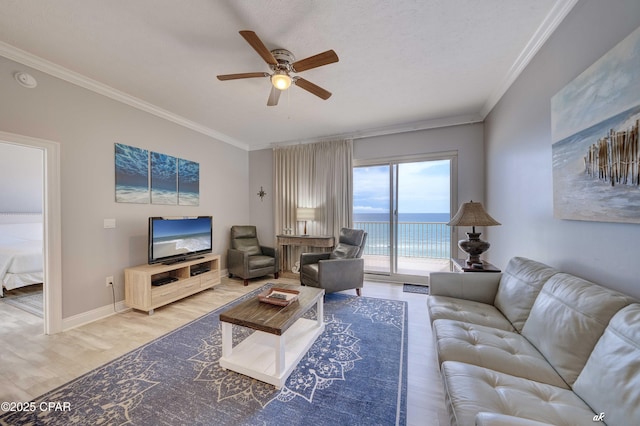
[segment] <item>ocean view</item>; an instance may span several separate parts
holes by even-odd
[[[413,257],[450,258],[451,249],[450,242],[451,238],[450,229],[446,224],[450,219],[450,213],[400,213],[398,219],[398,256]],[[386,256],[390,255],[390,226],[388,213],[354,213],[354,227],[366,230],[368,235],[365,255],[381,255]]]

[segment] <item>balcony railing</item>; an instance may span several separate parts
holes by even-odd
[[[449,259],[451,254],[451,238],[450,227],[443,223],[417,222],[397,222],[397,257],[410,257],[444,259]],[[364,255],[374,255],[389,256],[391,247],[390,236],[390,222],[370,222],[354,222],[354,228],[364,229],[368,234]]]

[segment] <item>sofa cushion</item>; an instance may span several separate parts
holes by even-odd
[[[506,331],[484,326],[456,321],[440,319],[433,322],[433,330],[439,361],[456,361],[468,363],[524,378],[565,388],[569,387],[537,350],[521,335],[514,331]]]
[[[534,304],[521,333],[537,348],[568,384],[572,386],[585,364],[597,341],[615,313],[634,301],[630,297],[566,273],[557,273],[551,277],[543,287]]]
[[[427,300],[430,319],[432,323],[436,320],[441,319],[448,319],[488,326],[504,330],[513,331],[514,329],[510,323],[500,312],[496,307],[488,304],[443,296],[429,296]]]
[[[591,424],[595,413],[575,394],[570,390],[517,377],[469,364],[452,361],[445,361],[442,366],[442,375],[445,386],[445,399],[449,409],[451,424],[459,426],[474,426],[477,413],[490,412],[528,419],[554,425],[583,425]]]
[[[558,271],[542,263],[521,257],[514,257],[509,262],[502,275],[494,304],[505,316],[513,325],[517,331],[521,332],[524,325],[528,317],[531,308],[542,287],[551,276],[555,275]]]
[[[484,412],[476,414],[476,421],[475,426],[555,426],[548,423],[512,416],[494,413]]]
[[[626,424],[640,425],[640,304],[636,303],[626,307],[617,313],[611,320],[595,347],[574,385],[574,391],[598,413],[604,413],[604,421],[611,425],[621,425]]]

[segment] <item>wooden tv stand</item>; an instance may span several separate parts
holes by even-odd
[[[209,255],[169,265],[160,264],[142,265],[125,269],[125,302],[128,307],[139,310],[146,311],[152,316],[154,309],[207,289],[211,288],[220,283],[220,255]],[[171,278],[175,281],[162,285],[153,285],[153,283],[164,278]]]

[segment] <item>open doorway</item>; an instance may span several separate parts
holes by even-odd
[[[26,312],[44,321],[44,252],[43,211],[44,189],[44,151],[38,148],[14,144],[0,143],[0,300],[3,304],[3,314],[8,315],[14,312]],[[36,322],[35,318],[29,318],[30,322]],[[7,305],[16,309],[6,309]]]
[[[36,173],[40,182],[39,189],[40,205],[40,228],[29,225],[20,228],[29,228],[24,232],[40,233],[42,253],[41,261],[42,265],[43,297],[42,301],[43,325],[44,334],[52,334],[62,331],[61,286],[61,263],[60,184],[59,143],[4,132],[0,132],[0,144],[11,147],[15,151],[31,154],[40,158],[40,170]],[[21,212],[12,210],[29,210],[34,208],[13,209],[8,206],[2,206],[2,210],[12,213],[37,213],[32,211]],[[12,271],[19,273],[31,267],[24,263],[19,265]],[[34,275],[21,277],[27,285],[22,287],[25,288],[35,279]],[[24,223],[33,222],[33,216],[30,221],[28,215],[19,215]],[[11,191],[10,186],[5,191]],[[31,205],[26,202],[25,206]]]

